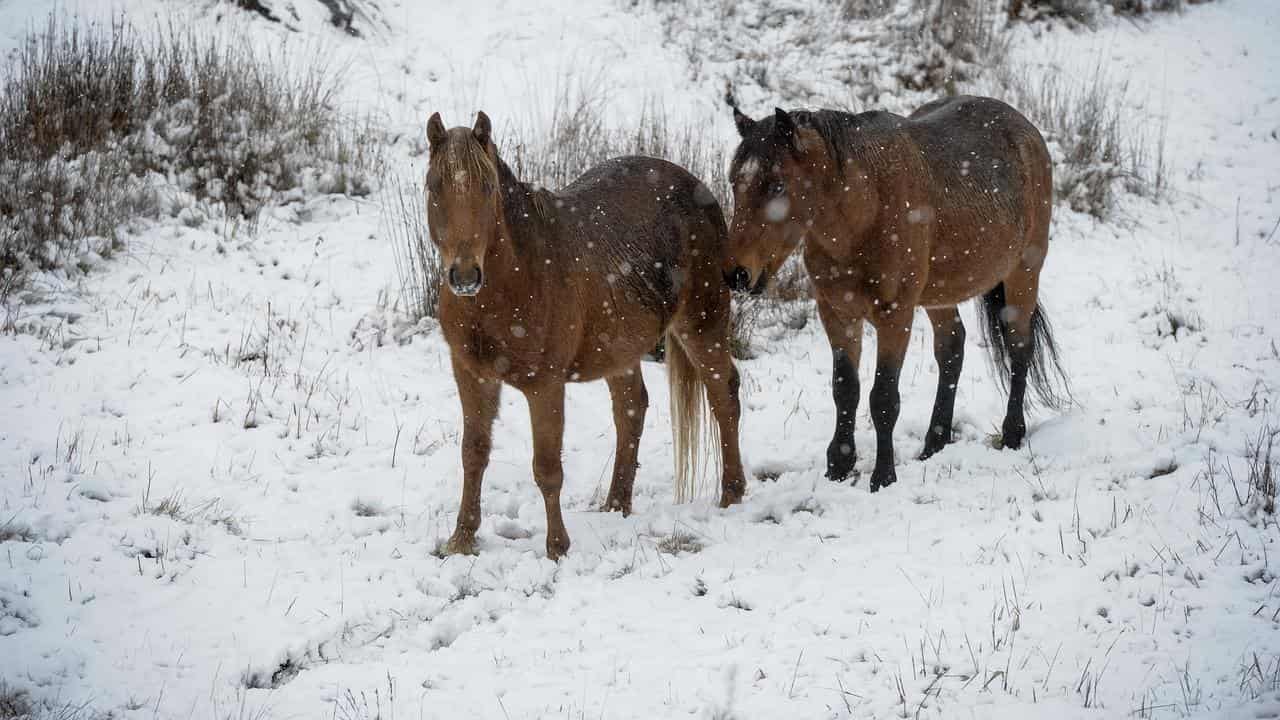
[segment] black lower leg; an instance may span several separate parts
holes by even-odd
[[[900,399],[898,387],[900,368],[882,364],[877,367],[875,380],[870,395],[870,408],[877,439],[877,451],[874,469],[871,477],[870,490],[874,492],[896,481],[895,461],[892,435],[900,409]]]
[[[860,392],[860,385],[856,367],[844,349],[833,348],[832,392],[836,413],[835,431],[827,451],[827,479],[838,482],[844,481],[853,471],[856,462],[855,421]]]
[[[957,318],[952,327],[944,332],[935,326],[935,356],[939,369],[939,379],[934,407],[926,436],[924,448],[920,458],[925,459],[940,451],[952,441],[952,428],[956,391],[963,363],[965,331]]]
[[[1016,338],[1010,341],[1010,366],[1011,370],[1009,402],[1002,429],[1002,446],[1011,449],[1019,449],[1025,437],[1026,431],[1024,404],[1028,370],[1029,370],[1033,348],[1029,340]]]

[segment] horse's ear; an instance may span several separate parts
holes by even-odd
[[[430,148],[434,149],[443,143],[447,138],[447,132],[442,121],[440,114],[437,112],[432,114],[428,122],[427,129],[427,135]]]
[[[755,121],[743,113],[735,106],[733,108],[733,116],[735,124],[740,136],[746,137],[751,130],[755,126]]]
[[[491,123],[489,117],[482,111],[478,111],[473,129],[473,133],[477,141],[483,146],[488,146],[491,138]]]
[[[794,143],[796,128],[793,118],[785,111],[779,108],[775,108],[775,117],[774,132],[776,136],[787,144],[794,147]]]

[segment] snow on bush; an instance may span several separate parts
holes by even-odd
[[[1026,115],[1044,135],[1054,161],[1055,196],[1073,209],[1104,221],[1112,217],[1117,205],[1117,191],[1123,189],[1141,195],[1158,196],[1167,188],[1164,127],[1152,127],[1146,118],[1126,106],[1127,84],[1114,82],[1100,65],[1088,76],[1073,79],[1060,70],[1041,72],[1010,64],[999,64],[974,88],[979,92],[1001,98]]]
[[[994,7],[989,0],[853,0],[810,2],[799,0],[747,0],[739,3],[655,2],[651,6],[661,19],[668,43],[680,48],[688,58],[694,81],[709,77],[730,84],[746,109],[760,111],[782,103],[825,106],[906,108],[917,103],[923,91],[930,97],[976,75],[999,38],[994,31]]]
[[[0,258],[5,291],[17,286],[24,271],[67,267],[109,252],[119,241],[119,226],[133,217],[183,211],[174,198],[190,197],[251,219],[266,203],[298,200],[324,193],[368,194],[374,158],[366,148],[363,128],[353,126],[335,107],[336,76],[316,61],[294,70],[290,58],[215,37],[198,37],[170,26],[144,36],[122,20],[105,27],[52,17],[42,30],[31,32],[0,89]]]
[[[684,50],[695,80],[708,78],[726,85],[749,113],[760,114],[777,105],[891,110],[905,115],[937,96],[967,92],[1000,97],[1028,116],[1046,136],[1055,160],[1055,186],[1059,201],[1102,220],[1113,216],[1118,189],[1158,196],[1166,186],[1163,129],[1150,127],[1125,106],[1127,87],[1112,81],[1103,68],[1077,81],[1059,71],[1042,75],[1007,61],[1006,47],[1012,35],[1000,14],[1003,7],[1015,18],[1029,13],[993,0],[852,0],[807,3],[796,0],[750,0],[740,3],[654,2],[669,43]],[[1076,6],[1089,6],[1091,14],[1102,0],[1047,0],[1034,6],[1052,5],[1056,13],[1070,15]],[[1154,9],[1168,7],[1173,0],[1125,0],[1131,5]]]
[[[1047,18],[1059,18],[1092,26],[1101,14],[1109,10],[1122,15],[1142,16],[1152,12],[1179,12],[1188,4],[1198,4],[1209,0],[1010,0],[1008,4],[1008,14],[1010,18],[1031,21]]]

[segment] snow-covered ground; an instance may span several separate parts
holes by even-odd
[[[559,565],[545,559],[543,504],[530,476],[530,426],[519,394],[506,392],[485,487],[478,557],[439,557],[435,551],[452,528],[460,487],[459,412],[442,339],[428,328],[403,345],[392,339],[396,270],[378,202],[328,198],[268,213],[253,237],[235,223],[156,227],[80,283],[18,310],[20,332],[0,337],[0,680],[42,699],[126,718],[943,717],[1280,717],[1280,594],[1275,521],[1246,502],[1247,446],[1276,423],[1280,321],[1280,5],[1270,0],[1222,0],[1145,22],[1108,21],[1096,32],[1021,29],[1012,53],[1086,77],[1098,63],[1129,86],[1130,111],[1166,122],[1172,193],[1160,203],[1126,197],[1121,219],[1105,224],[1060,208],[1043,286],[1079,405],[1064,414],[1034,414],[1027,447],[1015,453],[989,447],[1004,402],[971,339],[957,407],[958,442],[926,463],[916,461],[937,378],[922,318],[903,375],[898,484],[879,494],[822,479],[824,451],[833,425],[827,345],[817,323],[766,340],[757,358],[743,362],[743,452],[756,473],[742,506],[674,505],[664,368],[644,365],[651,398],[632,517],[597,512],[612,462],[611,412],[603,383],[569,389],[564,501],[574,549]],[[713,121],[727,148],[735,141],[713,77],[690,81],[689,57],[665,45],[658,18],[609,3],[482,1],[438,3],[384,2],[386,27],[362,41],[323,29],[287,37],[278,29],[197,12],[190,22],[319,49],[347,66],[350,104],[378,112],[389,128],[413,134],[436,108],[457,125],[483,107],[500,127],[545,118],[558,78],[591,74],[609,90],[612,111],[625,114],[656,100],[674,114]],[[3,49],[53,4],[0,4]],[[864,401],[857,436],[866,473],[873,441]],[[128,0],[137,20],[167,9],[159,0]],[[402,143],[391,154],[420,173]]]

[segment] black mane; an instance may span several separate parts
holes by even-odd
[[[814,130],[827,146],[828,153],[835,161],[838,167],[844,167],[850,158],[859,155],[858,150],[878,132],[897,128],[904,119],[899,116],[879,110],[855,114],[833,110],[793,110],[787,112],[797,128]],[[756,121],[747,137],[743,138],[733,158],[733,167],[737,167],[750,156],[769,160],[786,147],[776,132],[776,117],[771,115]]]

